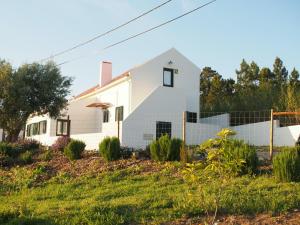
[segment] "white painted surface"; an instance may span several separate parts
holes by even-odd
[[[148,136],[152,135],[153,139],[157,138],[156,137],[156,121],[168,122],[172,122],[172,137],[182,138],[182,113],[186,108],[186,99],[184,94],[182,90],[177,88],[163,87],[158,87],[123,121],[122,138],[122,145],[127,146],[138,148],[143,148],[152,141],[150,140],[144,140],[144,135]]]
[[[79,134],[71,135],[72,140],[73,139],[80,140],[84,142],[85,142],[86,146],[85,150],[98,150],[99,148],[99,144],[104,137],[103,133],[90,133],[88,134]]]
[[[200,119],[200,123],[207,124],[209,124],[216,125],[222,128],[228,128],[230,125],[230,116],[227,112],[226,114],[216,115],[218,116],[212,116],[204,118],[202,118]]]
[[[0,141],[2,141],[3,131],[3,129],[0,129]]]
[[[215,138],[217,133],[221,130],[221,127],[217,125],[212,124],[194,123],[187,123],[186,126],[186,143],[189,145],[198,145],[209,139],[214,138]]]
[[[268,146],[270,137],[270,120],[265,122],[256,123],[244,125],[231,127],[233,129],[238,133],[235,137],[256,146]],[[300,134],[300,125],[284,127],[279,127],[279,121],[274,121],[274,146],[294,146]]]

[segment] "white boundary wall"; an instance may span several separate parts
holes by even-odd
[[[237,132],[236,138],[244,141],[250,144],[257,146],[268,146],[270,138],[270,120],[265,122],[255,123],[245,125],[230,127]],[[274,142],[274,146],[294,146],[300,134],[300,125],[291,126],[285,127],[279,127],[279,121],[274,121],[274,136],[273,138]]]

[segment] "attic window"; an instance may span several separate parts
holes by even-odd
[[[169,87],[173,87],[174,85],[174,73],[173,69],[165,68],[163,70],[163,86]]]

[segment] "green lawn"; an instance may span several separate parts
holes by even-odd
[[[105,224],[159,224],[163,222],[176,220],[185,216],[190,217],[201,216],[208,212],[213,213],[215,209],[215,196],[220,187],[217,182],[200,189],[183,181],[179,174],[180,169],[178,164],[169,163],[158,173],[142,173],[143,168],[138,166],[133,168],[103,173],[96,176],[84,176],[73,178],[65,174],[58,175],[47,181],[39,181],[43,174],[42,170],[19,168],[15,168],[8,172],[0,171],[0,224]],[[219,213],[226,214],[253,214],[262,212],[279,213],[300,207],[300,184],[292,183],[278,183],[268,175],[254,177],[245,176],[228,181],[226,186],[222,190],[219,205]]]

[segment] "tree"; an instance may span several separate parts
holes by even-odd
[[[289,80],[289,84],[294,85],[292,86],[298,87],[300,86],[299,73],[294,67],[290,75]]]
[[[283,65],[283,61],[278,57],[276,57],[273,66],[273,71],[276,85],[280,86],[285,84],[287,81],[288,76],[288,72],[286,68]]]
[[[229,111],[231,103],[230,102],[231,98],[234,94],[235,81],[232,79],[223,79],[221,75],[210,67],[204,67],[200,75],[200,89],[201,93],[200,98],[200,107],[201,111],[216,112]]]
[[[7,141],[15,141],[18,137],[19,133],[23,129],[27,119],[32,114],[36,115],[49,114],[50,117],[56,118],[61,114],[61,110],[67,106],[67,97],[70,92],[70,87],[72,82],[72,78],[62,76],[58,67],[52,62],[50,62],[44,65],[36,63],[23,65],[17,69],[13,69],[10,63],[1,60],[0,67],[0,84],[1,88],[0,101],[0,125],[7,133]]]

